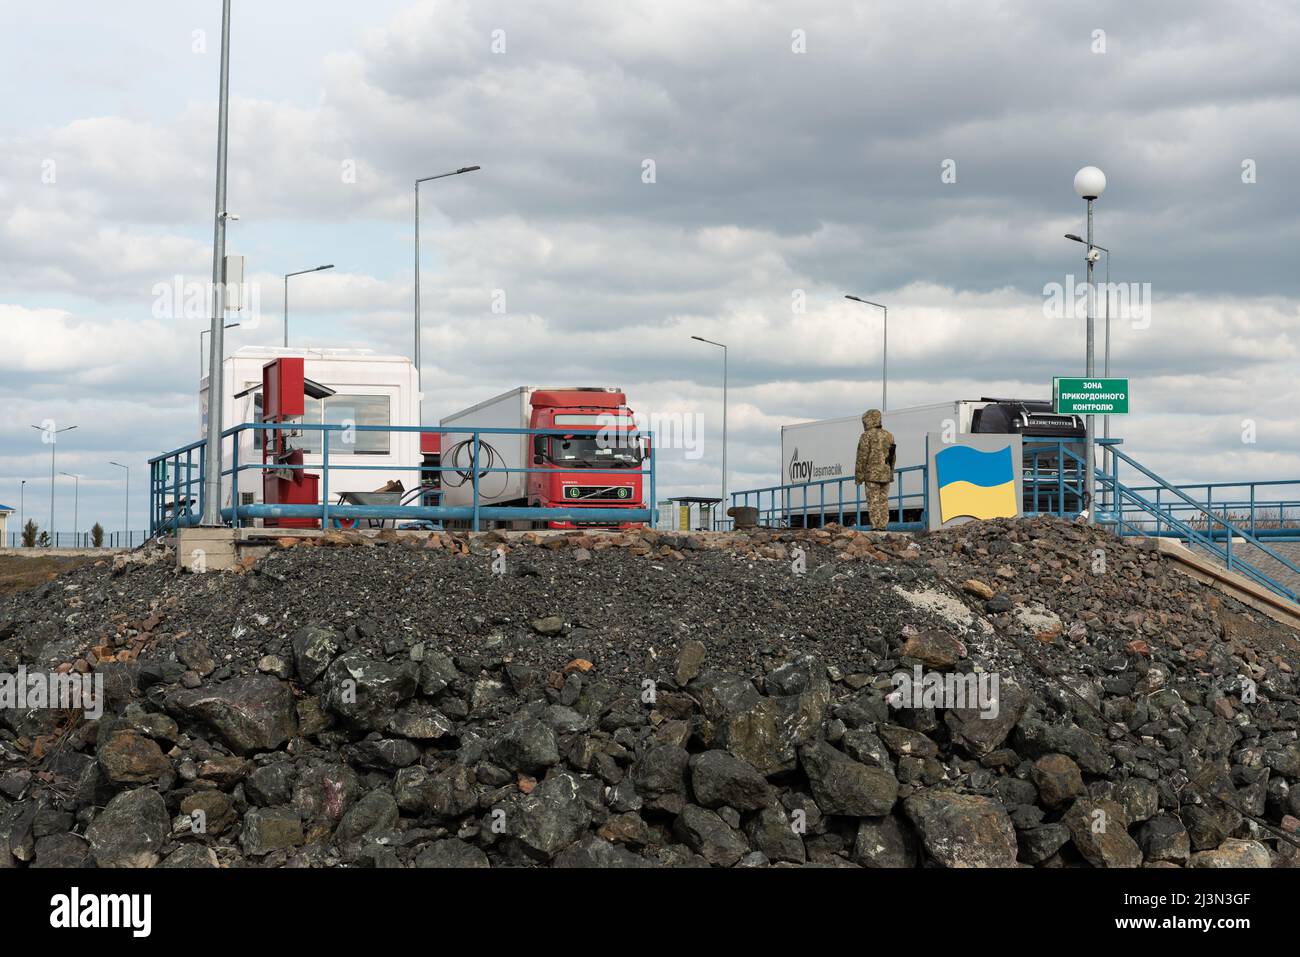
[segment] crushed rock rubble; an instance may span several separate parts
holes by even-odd
[[[1081,525],[1033,519],[976,523],[917,537],[830,528],[691,536],[654,531],[328,536],[281,540],[270,553],[229,573],[184,574],[161,545],[96,563],[0,601],[0,674],[85,675],[103,688],[102,711],[0,707],[0,867],[155,867],[1290,867],[1300,863],[1299,635],[1180,573],[1153,548]]]

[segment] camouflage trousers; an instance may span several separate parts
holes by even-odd
[[[886,530],[889,519],[889,509],[888,494],[890,483],[886,482],[869,482],[865,483],[870,522],[873,529],[879,531]]]

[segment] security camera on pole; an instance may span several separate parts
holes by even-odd
[[[1106,189],[1106,177],[1098,167],[1088,166],[1077,171],[1074,180],[1074,187],[1077,194],[1086,201],[1087,218],[1086,247],[1085,257],[1087,274],[1086,339],[1086,377],[1091,378],[1095,376],[1094,342],[1094,311],[1095,290],[1093,282],[1093,266],[1101,254],[1093,245],[1093,203]],[[1095,501],[1095,467],[1094,463],[1095,419],[1094,414],[1087,414],[1086,419],[1086,439],[1085,460],[1087,513],[1089,523],[1095,523],[1096,506]]]

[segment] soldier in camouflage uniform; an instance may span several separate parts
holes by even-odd
[[[855,483],[865,485],[872,528],[878,531],[886,530],[889,518],[888,491],[894,475],[896,447],[893,435],[882,427],[882,419],[880,410],[871,409],[865,412],[862,418],[864,432],[858,441],[855,469]]]

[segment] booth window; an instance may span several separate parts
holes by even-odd
[[[306,400],[304,421],[308,423],[387,427],[391,426],[391,399],[384,395],[349,395],[339,394],[320,400],[310,398]],[[354,442],[344,442],[342,433],[331,433],[330,454],[386,455],[390,453],[390,434],[386,432],[356,431],[353,436]],[[294,443],[309,454],[322,454],[321,432],[312,430],[304,430],[304,435]]]

